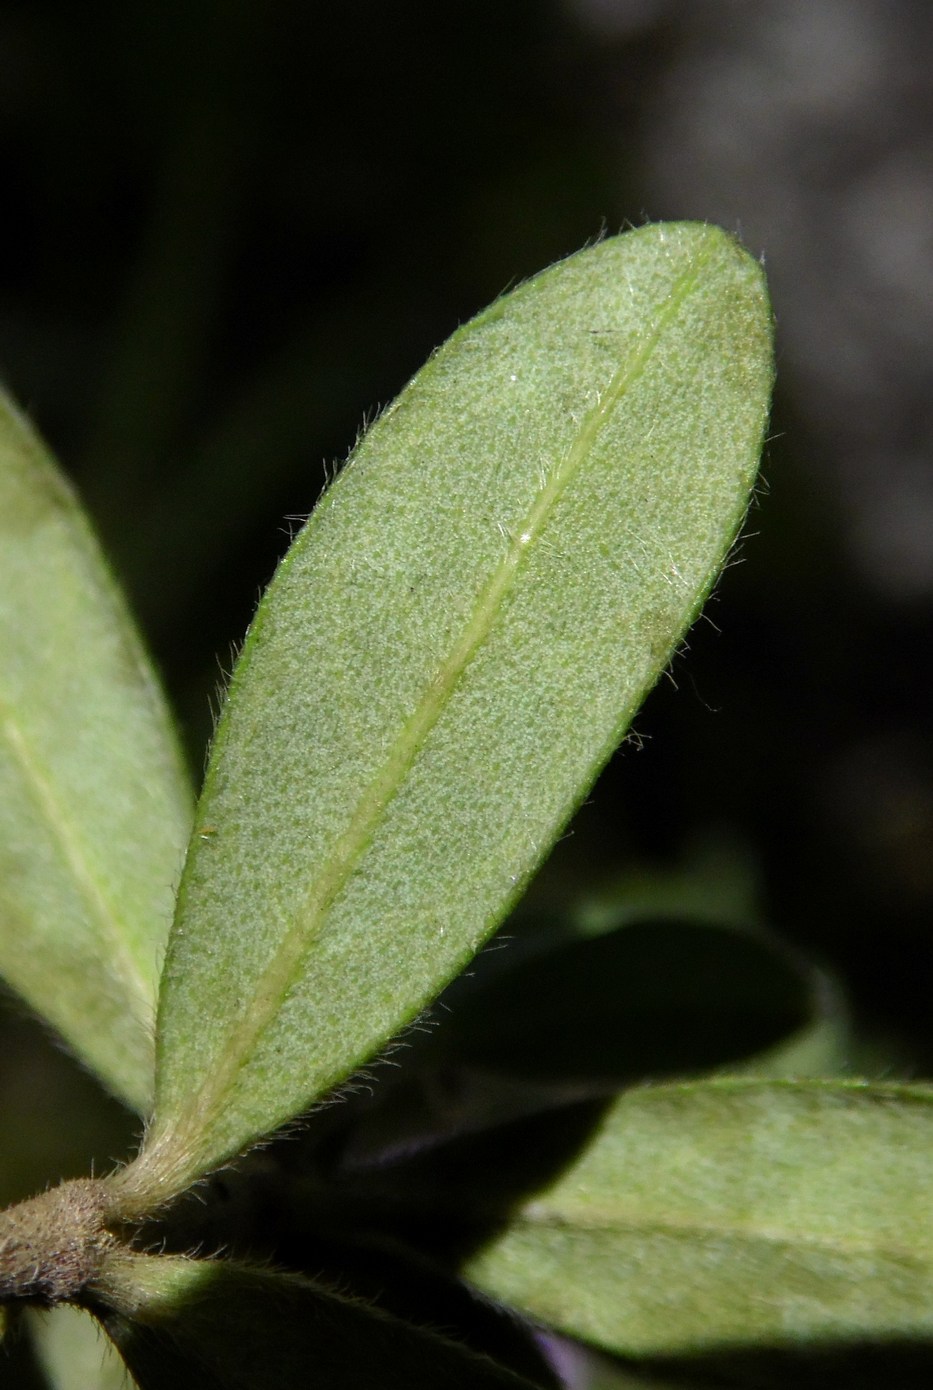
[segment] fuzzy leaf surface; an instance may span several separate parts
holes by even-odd
[[[158,683],[80,506],[32,428],[5,396],[0,396],[0,972],[31,1006],[52,1022],[84,1062],[122,1099],[141,1111],[150,1103],[154,1072],[153,1029],[158,976],[191,816],[191,798],[175,736]]]
[[[744,515],[761,445],[771,379],[770,316],[760,267],[723,233],[697,223],[650,226],[583,251],[503,298],[452,337],[369,431],[293,546],[261,604],[234,675],[210,764],[163,979],[158,1032],[157,1106],[149,1146],[128,1184],[149,1199],[175,1189],[299,1111],[357,1069],[460,970],[516,899],[615,746],[703,600]]]
[[[205,1261],[127,1254],[114,1258],[96,1293],[95,1312],[116,1344],[141,1390],[300,1390],[312,1384],[335,1390],[468,1390],[534,1390],[533,1383],[433,1331],[418,1328],[297,1275],[248,1268],[233,1261]]]
[[[825,1081],[779,1082],[725,1079],[630,1091],[616,1102],[584,1154],[549,1187],[538,1192],[510,1215],[508,1228],[468,1262],[466,1273],[482,1288],[571,1334],[624,1354],[669,1354],[755,1346],[785,1346],[933,1335],[933,1092],[928,1088]]]

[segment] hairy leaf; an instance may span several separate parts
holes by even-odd
[[[582,1157],[564,1174],[513,1212],[507,1229],[470,1260],[466,1273],[485,1290],[574,1335],[623,1353],[669,1354],[700,1349],[933,1335],[933,1090],[852,1082],[772,1082],[726,1079],[634,1090],[618,1100]]]
[[[313,1384],[332,1390],[474,1390],[533,1390],[532,1383],[433,1331],[414,1326],[297,1275],[248,1268],[233,1261],[195,1261],[182,1258],[121,1254],[113,1259],[91,1301],[97,1316],[117,1345],[142,1390],[304,1390]]]
[[[154,1012],[159,970],[190,820],[190,796],[176,741],[156,679],[78,503],[31,428],[6,397],[0,396],[0,974],[47,1019],[117,1095],[140,1110],[148,1105],[152,1092]]]
[[[129,1206],[169,1193],[302,1109],[364,1062],[461,968],[515,900],[614,747],[704,598],[743,517],[757,463],[770,386],[770,319],[760,268],[727,235],[704,225],[650,226],[579,253],[501,300],[452,337],[369,432],[298,538],[260,607],[237,667],[211,760],[164,974],[159,1017],[157,1103],[147,1151],[125,1184]]]

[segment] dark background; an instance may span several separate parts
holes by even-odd
[[[437,343],[502,290],[598,235],[652,218],[709,218],[738,233],[768,267],[777,319],[779,385],[760,493],[743,546],[708,613],[637,721],[640,741],[617,756],[536,890],[537,902],[683,866],[731,902],[741,886],[761,919],[826,962],[847,985],[885,1073],[928,1074],[932,1066],[933,795],[929,702],[933,551],[933,355],[933,9],[923,0],[403,0],[321,4],[300,0],[8,0],[0,6],[0,359],[6,379],[78,483],[133,602],[178,708],[194,769],[202,767],[213,693],[288,537],[289,521],[311,510],[329,464],[344,457],[365,417],[391,399]],[[7,1077],[2,1106],[20,1104]]]

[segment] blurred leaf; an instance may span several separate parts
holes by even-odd
[[[128,1157],[138,1146],[138,1119],[104,1091],[91,1075],[66,1053],[47,1027],[33,1017],[26,1017],[19,1002],[0,998],[0,1116],[3,1120],[0,1148],[0,1208],[25,1199],[64,1178],[85,1176],[90,1170],[107,1171],[116,1159]]]
[[[125,1192],[130,1208],[172,1192],[302,1109],[366,1060],[462,967],[514,901],[613,748],[709,589],[743,514],[757,462],[770,385],[770,321],[760,267],[720,231],[696,224],[648,227],[584,251],[507,296],[453,336],[374,426],[291,550],[260,608],[237,668],[209,768],[161,989],[156,1113],[140,1166],[129,1171]]]
[[[483,1288],[570,1334],[627,1354],[659,1354],[725,1347],[933,1334],[933,1093],[930,1089],[837,1082],[765,1082],[725,1079],[633,1090],[616,1102],[589,1148],[557,1181],[515,1210],[508,1228],[469,1262],[465,1273]]]
[[[116,1344],[143,1390],[304,1390],[310,1383],[336,1390],[481,1390],[532,1390],[533,1383],[431,1330],[416,1327],[296,1275],[253,1269],[229,1261],[195,1261],[178,1257],[154,1257],[124,1253],[112,1259],[97,1290],[95,1312]]]
[[[824,984],[825,1012],[816,1016],[805,1026],[770,1049],[732,1068],[736,1072],[758,1077],[812,1078],[862,1074],[863,1068],[853,1064],[855,1044],[849,1017],[838,992],[827,977],[822,977]]]
[[[836,1075],[843,1067],[850,1036],[839,994],[828,978],[770,935],[711,924],[658,919],[630,925],[594,938],[570,939],[502,970],[503,953],[483,956],[441,996],[434,1014],[435,1028],[411,1042],[368,1100],[361,1101],[341,1156],[345,1168],[381,1165],[424,1147],[581,1100],[609,1095],[632,1083],[735,1067],[769,1075]]]
[[[582,883],[570,908],[574,934],[595,935],[639,921],[662,918],[719,923],[745,929],[761,926],[759,901],[761,893],[759,874],[751,847],[741,839],[728,837],[707,828],[702,836],[688,845],[681,859],[659,865],[649,862],[628,863],[623,870],[614,872],[607,883]]]
[[[152,1090],[154,1008],[160,964],[190,820],[189,793],[175,738],[157,682],[79,505],[27,422],[4,396],[0,401],[0,894],[0,971],[31,1005],[55,1025],[79,1055],[117,1095],[139,1110],[147,1107]]]
[[[51,1390],[132,1390],[133,1384],[122,1359],[90,1315],[76,1308],[63,1306],[50,1312],[31,1311],[27,1314],[31,1337]]]
[[[653,1079],[725,1066],[778,1044],[812,1021],[820,1007],[816,974],[775,938],[709,923],[659,919],[636,923],[596,937],[575,940],[523,962],[477,989],[470,980],[457,981],[444,998],[451,1013],[441,1017],[432,1048],[470,1065],[542,1081],[581,1081],[616,1090],[636,1079]]]

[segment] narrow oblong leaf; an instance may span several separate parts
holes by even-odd
[[[469,1261],[466,1272],[480,1287],[575,1336],[627,1354],[670,1354],[729,1347],[933,1335],[933,1092],[929,1088],[849,1082],[724,1079],[630,1091],[614,1105],[586,1152],[546,1190],[539,1191],[510,1215],[507,1228]]]
[[[312,1384],[335,1390],[473,1390],[534,1390],[533,1383],[431,1330],[416,1327],[298,1275],[251,1268],[236,1262],[148,1256],[125,1252],[114,1257],[88,1301],[120,1351],[141,1390],[300,1390]]]
[[[744,514],[761,444],[771,380],[770,316],[760,267],[722,232],[696,223],[647,227],[585,250],[506,296],[451,338],[367,434],[297,540],[263,600],[235,672],[210,764],[161,987],[156,1111],[146,1151],[125,1182],[128,1204],[170,1192],[299,1111],[366,1060],[461,968],[515,900],[620,738],[705,596]]]
[[[172,910],[172,895],[190,825],[190,793],[175,736],[157,681],[88,524],[74,496],[32,429],[7,398],[0,394],[0,974],[63,1035],[73,1049],[119,1097],[142,1111],[150,1102],[153,1080],[153,1025],[159,970]]]

